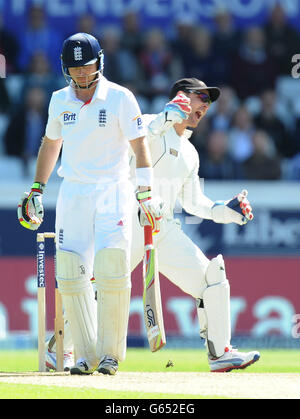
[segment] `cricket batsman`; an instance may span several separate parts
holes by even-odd
[[[159,115],[143,115],[144,122],[148,127],[147,136],[151,153],[154,175],[153,196],[162,198],[153,200],[155,219],[162,217],[159,231],[154,237],[155,246],[157,250],[159,271],[184,292],[196,299],[200,331],[200,336],[205,339],[210,370],[214,372],[226,372],[235,369],[243,369],[259,360],[260,354],[255,351],[246,353],[237,351],[231,345],[230,302],[230,288],[222,255],[209,260],[204,254],[182,230],[178,219],[174,219],[174,210],[177,199],[187,213],[218,223],[233,223],[244,225],[253,218],[252,209],[247,198],[247,191],[244,190],[228,201],[213,202],[203,194],[198,176],[199,164],[199,155],[189,139],[193,132],[187,128],[196,128],[206,114],[211,103],[217,100],[220,94],[220,89],[216,87],[207,87],[205,83],[195,78],[186,78],[176,81],[170,92],[170,100]],[[147,222],[146,217],[141,213],[133,218],[133,237],[131,253],[131,272],[142,261],[144,251],[143,227]],[[52,357],[52,364],[55,368],[55,354],[54,349],[48,353],[48,358]],[[135,158],[132,152],[131,167],[135,169]]]
[[[49,106],[49,115],[44,137],[38,154],[35,178],[30,192],[25,192],[18,207],[18,217],[22,226],[31,230],[38,229],[44,219],[43,192],[62,150],[61,166],[58,172],[63,179],[60,187],[56,209],[56,240],[57,280],[76,353],[75,365],[71,369],[72,374],[90,374],[96,370],[101,373],[113,375],[117,372],[119,363],[125,359],[131,287],[130,266],[132,207],[135,198],[134,189],[129,178],[130,171],[128,153],[131,147],[137,159],[136,173],[137,177],[136,199],[142,203],[141,211],[147,211],[147,216],[156,226],[151,214],[151,195],[152,175],[151,158],[145,137],[146,133],[137,101],[131,91],[106,79],[103,75],[104,53],[97,39],[87,33],[77,33],[66,39],[62,45],[61,66],[68,86],[53,93]],[[95,276],[97,292],[97,305],[94,304],[94,294],[90,279]]]

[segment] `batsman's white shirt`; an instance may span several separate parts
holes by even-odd
[[[130,141],[145,135],[140,109],[134,96],[128,89],[108,81],[105,77],[101,76],[94,94],[92,100],[86,103],[78,100],[73,89],[69,87],[54,92],[50,101],[48,122],[46,128],[46,136],[52,140],[63,139],[63,145],[61,163],[58,174],[64,178],[61,186],[57,202],[56,217],[57,246],[63,249],[75,252],[81,255],[87,264],[87,270],[92,267],[94,252],[104,247],[116,247],[128,249],[131,235],[130,231],[133,196],[133,189],[129,179],[128,153]]]
[[[203,194],[198,176],[199,162],[199,157],[195,148],[188,139],[193,132],[186,130],[182,136],[178,136],[174,128],[170,128],[165,134],[153,136],[149,130],[147,135],[151,153],[154,175],[154,181],[153,196],[159,195],[162,199],[166,206],[166,216],[161,224],[161,230],[154,239],[158,252],[159,271],[185,292],[196,298],[201,298],[203,291],[207,285],[204,279],[209,260],[203,253],[182,230],[178,219],[174,219],[174,211],[177,199],[188,213],[207,219],[212,219],[211,213],[212,201]],[[133,219],[133,236],[131,256],[131,265],[132,271],[143,258],[143,230],[140,226],[137,217]],[[144,122],[147,126],[156,115],[143,115]],[[135,158],[131,154],[130,163],[132,170],[135,166]],[[134,176],[134,169],[131,174]]]
[[[63,138],[63,147],[60,172],[60,176],[69,181],[77,181],[83,183],[108,183],[128,179],[129,173],[128,159],[129,141],[145,135],[140,110],[135,97],[128,89],[108,81],[105,77],[101,76],[92,100],[85,104],[76,97],[73,88],[67,87],[53,93],[49,106],[49,113],[45,136],[53,140]]]

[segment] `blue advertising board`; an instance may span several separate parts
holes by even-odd
[[[264,209],[260,208],[255,211],[255,219],[244,226],[239,226],[233,223],[227,224],[216,224],[210,221],[206,220],[197,223],[197,219],[184,214],[180,215],[183,229],[188,235],[206,254],[213,255],[220,253],[227,256],[266,256],[270,255],[295,256],[300,255],[300,214],[299,210],[287,211],[266,208]]]
[[[183,230],[202,250],[206,255],[214,255],[221,253],[225,256],[266,256],[270,255],[293,256],[300,255],[300,210],[287,211],[268,209],[258,209],[255,213],[255,219],[246,225],[241,227],[233,223],[225,225],[219,224],[206,220],[201,220],[183,213],[178,216],[181,221]],[[0,220],[7,220],[1,225],[0,238],[0,256],[34,256],[36,251],[36,232],[24,229],[18,222],[15,210],[5,209],[0,209]],[[38,232],[54,231],[55,225],[55,210],[46,210],[45,219]]]

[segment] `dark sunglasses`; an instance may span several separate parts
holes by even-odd
[[[203,92],[199,91],[188,90],[189,93],[193,93],[197,94],[199,98],[200,98],[203,103],[206,103],[210,105],[212,103],[211,99],[209,95]]]

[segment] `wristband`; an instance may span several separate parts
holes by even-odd
[[[138,201],[142,201],[147,200],[151,198],[151,190],[147,191],[141,192],[136,192],[136,198]]]
[[[31,188],[31,190],[36,192],[43,193],[45,186],[45,184],[43,183],[38,182],[34,182]]]
[[[136,171],[136,185],[137,187],[141,186],[145,186],[152,187],[153,179],[153,171],[152,167],[143,167],[141,168],[137,168]]]

